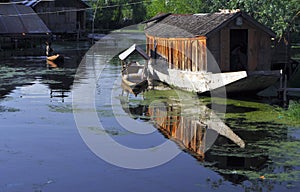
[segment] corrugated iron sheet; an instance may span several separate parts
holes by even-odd
[[[34,35],[45,35],[51,33],[51,32],[45,24],[40,18],[33,10],[33,9],[24,5],[8,4],[0,4],[0,34],[3,35],[20,35],[24,34],[29,35],[27,34]]]

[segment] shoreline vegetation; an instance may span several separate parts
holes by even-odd
[[[287,110],[286,109],[283,113],[290,121],[294,122],[298,122],[300,125],[300,102],[298,101],[293,101],[295,102],[291,102]]]

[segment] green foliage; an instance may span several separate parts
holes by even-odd
[[[112,0],[90,0],[89,2],[93,10],[91,14],[92,16],[95,12],[95,24],[96,28],[109,29],[114,29],[123,27],[127,25],[135,24],[152,17],[160,13],[188,14],[206,12],[216,12],[220,9],[240,9],[246,12],[260,22],[273,30],[279,37],[284,35],[288,31],[297,31],[297,22],[299,22],[300,8],[300,0],[229,0],[170,0]]]
[[[148,17],[152,17],[158,14],[159,13],[169,13],[184,14],[188,14],[197,13],[201,12],[202,8],[202,0],[153,0],[147,7],[147,15]]]
[[[114,29],[121,28],[125,26],[135,24],[140,22],[144,20],[146,15],[146,10],[144,2],[140,0],[101,0],[93,1],[95,0],[90,0],[89,3],[91,5],[92,9],[91,17],[95,19],[95,28],[100,29],[105,29],[109,30]]]
[[[299,123],[300,119],[300,102],[294,102],[290,104],[288,110],[285,112],[288,118],[292,121],[298,121]]]
[[[218,9],[240,9],[246,12],[255,18],[260,22],[264,24],[270,28],[275,32],[276,32],[277,36],[283,36],[286,31],[296,31],[296,21],[299,17],[300,11],[300,0],[240,0],[230,0],[232,1],[225,0],[213,1],[209,0],[205,0],[205,6],[206,4],[205,10],[211,12],[218,11]]]

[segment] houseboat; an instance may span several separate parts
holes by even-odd
[[[240,92],[257,92],[266,88],[275,83],[280,78],[280,70],[275,71],[271,70],[272,46],[272,39],[276,36],[274,32],[245,13],[238,10],[233,11],[226,10],[215,13],[182,15],[174,14],[161,14],[149,20],[144,22],[146,24],[145,31],[147,43],[147,54],[151,56],[148,67],[148,70],[154,80],[158,80],[181,89],[198,93],[204,93],[213,91],[224,90],[224,86],[227,93]]]

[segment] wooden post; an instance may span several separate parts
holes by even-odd
[[[288,103],[287,92],[287,76],[288,75],[284,74],[284,81],[283,96],[283,107],[286,108],[288,107]]]

